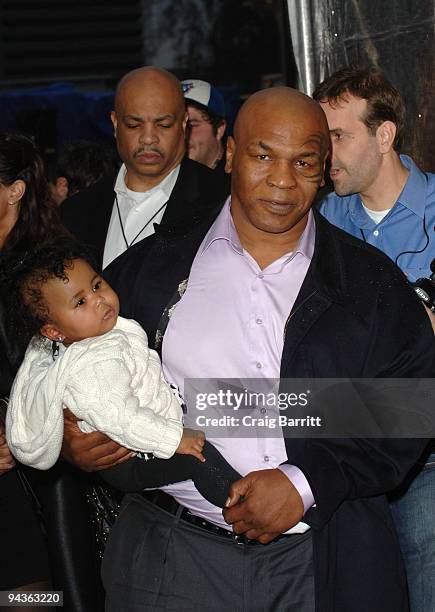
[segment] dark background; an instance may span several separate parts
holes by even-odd
[[[225,98],[230,126],[243,98],[262,87],[277,83],[296,85],[296,72],[290,44],[286,3],[278,0],[92,0],[0,0],[0,131],[19,130],[34,136],[45,157],[55,157],[65,142],[81,138],[113,144],[109,114],[113,106],[113,92],[119,78],[128,71],[142,65],[154,64],[172,71],[180,78],[201,78],[209,81],[220,88]]]

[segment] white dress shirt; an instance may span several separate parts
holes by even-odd
[[[179,174],[180,164],[175,168],[157,185],[146,192],[138,192],[130,190],[125,184],[126,166],[122,164],[116,180],[114,189],[116,194],[106,239],[103,260],[103,269],[132,245],[154,233],[154,223],[160,223]]]

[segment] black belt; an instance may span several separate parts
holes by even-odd
[[[179,516],[181,520],[183,520],[213,534],[222,536],[233,541],[234,543],[242,545],[261,545],[260,541],[248,539],[244,534],[237,534],[214,524],[200,517],[193,514],[186,508],[182,506],[171,496],[159,490],[151,491],[144,491],[140,494],[146,499],[160,508],[173,515],[177,514],[180,508],[184,508]],[[275,542],[285,538],[291,537],[291,534],[283,534],[276,537],[272,542]]]

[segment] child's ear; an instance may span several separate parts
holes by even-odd
[[[65,338],[58,328],[52,324],[48,323],[42,326],[40,330],[40,334],[53,341],[62,342]]]

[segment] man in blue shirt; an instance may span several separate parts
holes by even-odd
[[[329,126],[332,144],[330,175],[336,191],[327,196],[320,205],[320,211],[330,222],[385,252],[403,271],[411,282],[430,275],[430,265],[435,256],[435,175],[422,172],[409,156],[399,154],[405,119],[405,108],[400,94],[385,78],[379,70],[347,67],[330,76],[317,87],[313,95],[325,112]],[[435,595],[432,584],[435,573],[435,454],[431,453],[426,464],[411,481],[405,492],[391,505],[407,569],[412,612],[435,610]],[[427,310],[435,331],[435,314]]]

